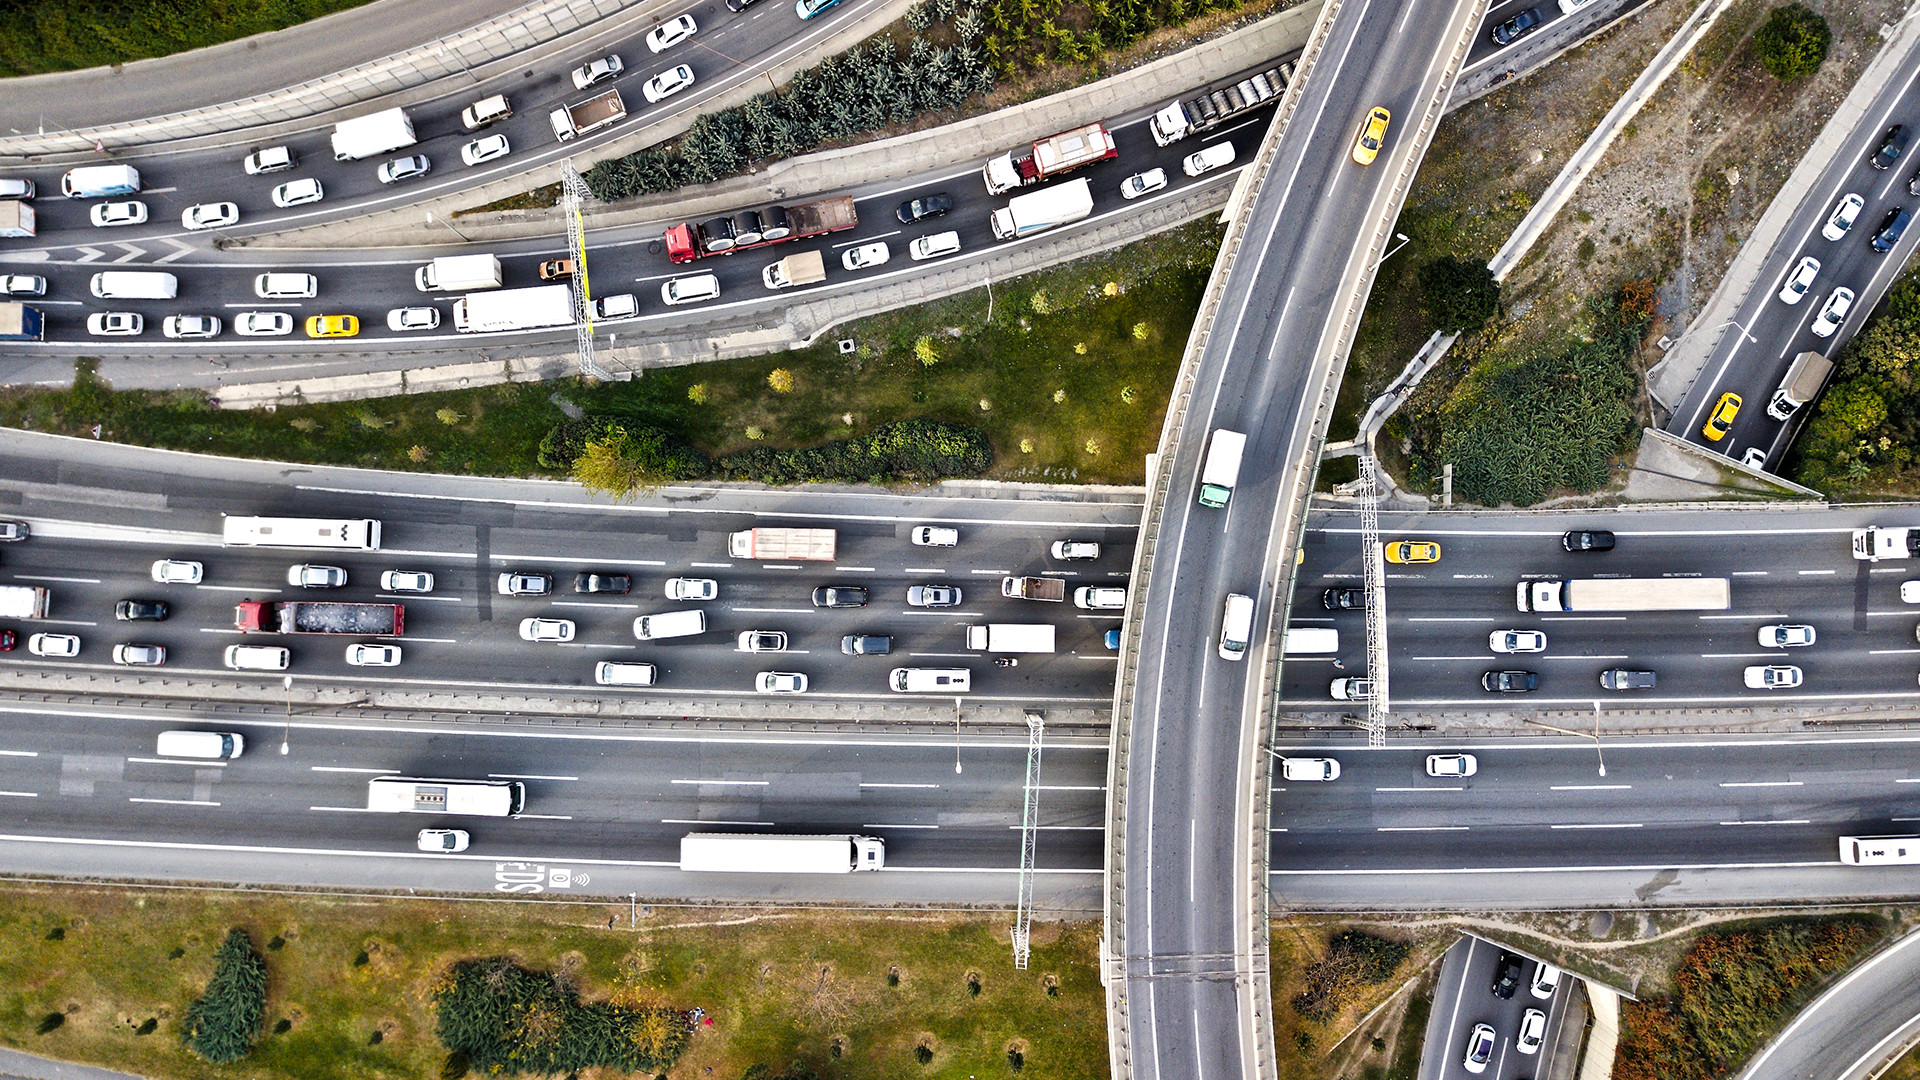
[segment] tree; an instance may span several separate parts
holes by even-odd
[[[1774,9],[1753,40],[1756,53],[1762,66],[1782,82],[1802,78],[1815,72],[1827,56],[1832,36],[1825,19],[1801,3],[1791,3]]]
[[[1486,264],[1446,256],[1425,264],[1418,273],[1427,309],[1441,330],[1453,332],[1471,332],[1482,326],[1499,311],[1499,288]]]
[[[264,1015],[267,978],[266,964],[243,929],[233,928],[215,956],[215,971],[202,997],[191,1003],[182,1026],[182,1039],[190,1049],[208,1060],[219,1064],[235,1061],[249,1054],[261,1030]]]
[[[606,430],[588,441],[572,465],[573,478],[587,489],[623,498],[699,472],[700,464],[690,452],[674,446],[665,431],[647,426],[625,426],[609,424]]]

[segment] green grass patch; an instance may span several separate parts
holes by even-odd
[[[1417,1080],[1425,1033],[1432,1006],[1432,993],[1419,992],[1410,1000],[1396,1039],[1392,1066],[1386,1071],[1385,1080]]]
[[[18,0],[0,5],[0,78],[95,67],[169,55],[288,27],[339,11],[357,7],[369,0],[62,0],[58,2]]]
[[[478,1058],[454,1058],[438,1036],[434,1004],[460,961],[502,956],[573,989],[583,1008],[647,1013],[700,1008],[713,1023],[697,1025],[671,1075],[738,1080],[764,1065],[762,1075],[779,1076],[793,1066],[845,1080],[1006,1076],[1015,1049],[1025,1077],[1078,1080],[1107,1072],[1103,991],[1098,979],[1098,924],[1035,924],[1030,969],[1012,970],[1005,914],[643,910],[637,932],[625,925],[627,906],[456,903],[33,886],[0,888],[0,968],[17,974],[0,989],[0,1043],[47,1056],[179,1080],[348,1076],[377,1080],[487,1074]],[[179,1025],[213,973],[213,954],[231,926],[267,942],[266,1026],[250,1056],[216,1067],[182,1045]],[[545,1031],[530,1015],[521,1022],[521,1037]],[[47,938],[50,926],[68,931],[60,941]]]

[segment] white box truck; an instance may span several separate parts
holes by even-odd
[[[788,256],[773,264],[767,266],[763,271],[763,282],[768,289],[781,289],[795,286],[815,284],[825,280],[826,276],[823,257],[819,251],[811,251]]]
[[[34,237],[37,231],[35,210],[31,203],[21,200],[0,200],[0,237],[19,238]]]
[[[0,587],[0,618],[31,619],[44,618],[47,614],[50,597],[49,591],[45,587],[9,585]]]
[[[1221,508],[1228,504],[1240,470],[1245,440],[1245,434],[1225,429],[1217,429],[1211,435],[1201,474],[1197,501],[1203,506]]]
[[[468,255],[439,257],[416,269],[415,282],[418,291],[462,291],[499,288],[502,283],[502,269],[498,257],[491,254]]]
[[[732,557],[774,561],[834,561],[836,552],[836,532],[832,529],[802,528],[757,528],[730,533],[729,538],[729,553]]]
[[[1801,353],[1795,358],[1782,382],[1772,396],[1767,409],[1768,415],[1777,420],[1787,420],[1802,406],[1811,401],[1818,395],[1833,367],[1832,363],[1818,352],[1807,351]]]
[[[964,626],[966,648],[1001,653],[1052,653],[1056,651],[1055,628],[1052,624],[975,624]]]
[[[458,332],[499,332],[571,325],[573,318],[572,300],[569,286],[562,284],[467,294],[453,304],[454,326]]]
[[[341,122],[336,125],[330,138],[335,160],[355,160],[390,152],[413,144],[417,141],[412,123],[403,110],[398,107]]]
[[[884,868],[884,842],[878,838],[848,834],[791,836],[756,834],[690,833],[681,839],[680,870],[690,872],[813,874],[840,874]]]
[[[1006,207],[994,211],[990,222],[995,238],[1002,240],[1021,238],[1084,219],[1091,214],[1093,207],[1089,180],[1084,178],[1014,197]]]

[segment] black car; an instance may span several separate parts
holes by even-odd
[[[1593,551],[1609,551],[1614,549],[1616,541],[1614,532],[1602,530],[1577,530],[1564,533],[1562,538],[1563,548],[1570,552]]]
[[[1892,167],[1901,157],[1908,142],[1909,136],[1903,125],[1895,125],[1889,128],[1870,162],[1873,168],[1880,170],[1886,170]]]
[[[729,10],[735,12],[742,11],[758,2],[758,0],[726,0],[726,5]]]
[[[574,579],[573,588],[576,593],[603,593],[626,594],[631,590],[631,576],[624,574],[603,574],[587,572],[580,572]]]
[[[1328,610],[1365,610],[1365,589],[1358,587],[1332,587],[1324,590],[1322,597],[1323,607]]]
[[[910,200],[899,205],[896,212],[897,219],[904,224],[912,224],[927,218],[945,216],[953,207],[953,200],[948,194],[938,193]]]
[[[1600,676],[1600,684],[1605,689],[1618,691],[1655,688],[1658,676],[1652,671],[1633,670],[1616,668],[1603,671]]]
[[[1510,44],[1539,28],[1544,23],[1544,17],[1540,9],[1534,8],[1519,13],[1511,19],[1495,27],[1491,35],[1494,43],[1503,46]]]
[[[163,601],[123,600],[117,603],[114,610],[116,621],[164,621],[170,613],[169,605]]]
[[[824,608],[858,608],[868,605],[868,591],[863,587],[831,587],[823,586],[815,589],[812,594],[812,602],[815,607]]]
[[[1523,967],[1522,958],[1502,951],[1499,955],[1496,965],[1495,977],[1491,987],[1491,993],[1502,999],[1512,999],[1520,983]]]
[[[1870,248],[1877,253],[1887,253],[1898,243],[1911,220],[1912,214],[1907,208],[1897,207],[1888,212],[1880,228],[1870,240]]]
[[[1538,675],[1532,672],[1521,670],[1498,670],[1484,672],[1481,682],[1485,691],[1503,693],[1521,693],[1536,690],[1538,683]]]
[[[891,653],[891,637],[882,635],[845,635],[842,640],[841,646],[843,654],[852,655],[883,655]]]

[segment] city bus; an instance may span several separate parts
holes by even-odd
[[[368,807],[369,811],[505,817],[518,816],[525,806],[525,786],[519,781],[444,780],[386,776],[369,780]]]
[[[1889,865],[1920,864],[1920,835],[1891,835],[1887,836],[1842,836],[1838,842],[1841,862],[1848,865]]]
[[[225,546],[255,546],[373,551],[380,549],[381,522],[371,519],[320,519],[228,516],[224,518],[223,533]]]

